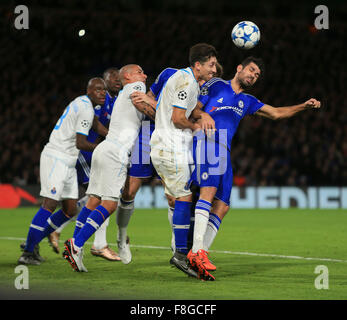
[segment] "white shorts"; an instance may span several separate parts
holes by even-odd
[[[164,182],[165,188],[165,193],[174,197],[174,198],[178,198],[190,195],[191,192],[187,184],[190,178],[191,174],[193,170],[193,166],[190,162],[188,153],[179,152],[171,151],[167,151],[157,146],[151,148],[151,156],[152,162],[158,174]]]
[[[53,149],[45,147],[41,154],[40,161],[40,173],[41,187],[40,196],[59,201],[66,199],[78,199],[78,187],[77,172],[75,167],[76,159]]]
[[[110,142],[105,140],[97,146],[93,152],[91,165],[90,178],[88,188],[85,194],[96,196],[104,200],[118,201],[120,197],[122,189],[125,183],[127,175],[127,171],[129,163],[129,155],[123,152],[120,152],[118,146]]]

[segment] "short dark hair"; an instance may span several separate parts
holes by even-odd
[[[210,59],[212,57],[217,57],[217,52],[214,46],[204,43],[198,43],[190,48],[189,55],[189,60],[190,66],[194,66],[196,62],[204,63]]]
[[[244,68],[245,67],[249,64],[253,62],[254,63],[258,66],[261,72],[261,75],[259,76],[263,77],[265,70],[265,65],[262,59],[261,58],[257,58],[252,56],[250,56],[246,58],[241,62],[241,64]]]
[[[119,69],[115,67],[111,67],[107,69],[106,69],[103,74],[103,78],[106,79],[107,75],[111,73],[119,73]]]

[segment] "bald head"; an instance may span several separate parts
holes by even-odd
[[[97,77],[89,80],[87,86],[87,94],[91,101],[92,101],[93,105],[101,105],[105,102],[106,90],[106,86],[104,80],[101,78]]]
[[[145,81],[147,77],[140,66],[135,64],[129,64],[124,66],[120,69],[119,74],[120,80],[123,86],[129,83],[140,81],[145,83]]]
[[[96,78],[93,78],[88,81],[87,88],[87,92],[94,87],[99,84],[100,85],[104,85],[105,87],[105,83],[103,79],[99,77],[94,77]]]

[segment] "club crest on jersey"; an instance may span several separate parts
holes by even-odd
[[[203,172],[201,176],[201,177],[203,180],[207,180],[209,176],[207,172]]]
[[[51,190],[52,195],[53,194],[56,194],[56,188],[54,186]]]
[[[238,103],[239,108],[243,108],[244,106],[244,102],[241,100],[239,100]]]
[[[134,90],[141,91],[141,86],[139,85],[137,85],[133,87]]]
[[[87,120],[83,120],[82,119],[81,124],[83,128],[87,128],[89,126],[90,122]]]
[[[200,95],[204,96],[208,95],[208,86],[207,88],[206,86],[202,88],[200,94]]]
[[[186,91],[182,90],[183,91],[179,91],[178,94],[178,98],[181,100],[185,100],[187,98],[187,94]]]

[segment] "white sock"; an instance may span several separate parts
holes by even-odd
[[[204,246],[204,250],[208,251],[210,248],[218,232],[221,222],[220,218],[216,215],[214,213],[210,213],[209,220],[206,231],[205,233],[203,242]]]
[[[195,253],[199,250],[204,248],[203,242],[209,220],[209,212],[211,208],[211,204],[207,201],[200,199],[199,200],[196,205],[195,210],[195,223],[194,228],[193,241],[192,252]]]
[[[175,251],[175,237],[173,227],[173,218],[174,208],[168,207],[168,218],[170,225],[172,233],[171,243],[171,247],[174,253]]]
[[[93,242],[94,247],[98,250],[100,250],[107,246],[106,231],[107,227],[109,224],[109,216],[100,227],[96,230],[95,234],[94,243]]]
[[[132,201],[125,201],[121,199],[120,199],[116,215],[116,222],[118,226],[118,239],[117,239],[121,244],[125,244],[126,243],[127,233],[127,227],[129,223],[132,213],[133,215],[134,209],[134,200]]]

